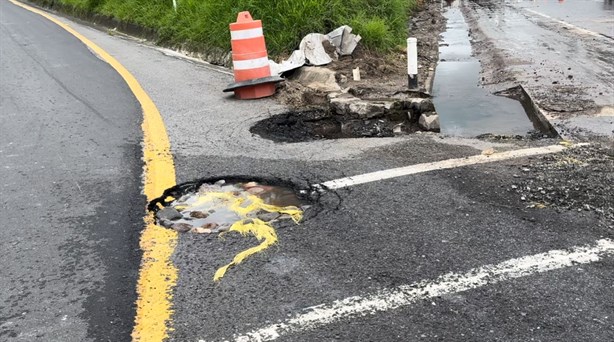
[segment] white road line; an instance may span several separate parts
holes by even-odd
[[[581,28],[577,26],[561,20],[552,17],[534,10],[530,9],[525,9],[525,11],[542,17],[560,24],[580,34],[583,34],[598,37],[608,37],[596,32]]]
[[[495,153],[491,155],[477,155],[464,158],[451,159],[435,162],[426,163],[385,170],[333,180],[318,184],[313,186],[318,188],[331,189],[337,189],[365,183],[421,173],[430,171],[447,169],[478,164],[494,162],[523,157],[555,153],[561,152],[567,148],[562,145],[552,145],[543,147],[514,150],[505,152]],[[575,146],[583,146],[588,144],[576,144]]]
[[[544,253],[513,259],[497,264],[475,268],[463,273],[449,273],[432,280],[425,280],[409,285],[404,285],[391,289],[387,289],[367,295],[350,297],[330,303],[309,307],[288,320],[246,333],[242,335],[236,335],[232,338],[238,342],[261,341],[269,341],[277,339],[283,335],[310,330],[345,319],[364,316],[395,309],[423,300],[434,298],[439,296],[461,292],[504,281],[533,275],[580,264],[586,264],[596,262],[607,256],[614,255],[614,241],[609,239],[597,240],[594,246],[577,246],[567,250],[555,250]]]

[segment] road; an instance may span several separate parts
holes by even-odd
[[[584,29],[592,31],[614,39],[614,9],[612,0],[585,0],[567,1],[563,0],[561,1],[517,1],[516,4],[519,8],[529,9],[542,15],[580,27]]]
[[[1,118],[0,150],[2,186],[0,190],[2,201],[0,240],[3,263],[0,278],[1,340],[30,341],[113,341],[128,340],[133,324],[136,283],[140,258],[138,240],[145,200],[141,193],[141,110],[125,83],[111,67],[97,58],[80,42],[58,26],[39,16],[2,1],[0,5],[0,108]]]
[[[252,135],[248,129],[259,120],[288,110],[273,100],[238,101],[220,92],[233,78],[226,70],[184,58],[175,53],[59,18],[115,57],[135,76],[158,107],[168,131],[178,184],[199,179],[235,176],[280,178],[305,188],[313,184],[379,171],[380,177],[366,176],[360,185],[356,179],[315,199],[302,224],[276,225],[279,244],[231,269],[220,282],[213,282],[213,273],[241,250],[254,245],[256,240],[229,233],[224,237],[187,233],[179,235],[176,246],[159,242],[158,247],[174,251],[168,261],[176,268],[178,277],[164,279],[172,289],[172,320],[161,325],[150,324],[144,329],[163,330],[169,341],[277,340],[282,341],[442,341],[611,341],[614,337],[614,228],[597,199],[608,199],[612,148],[580,147],[568,150],[557,139],[496,141],[448,137],[427,134],[385,139],[346,139],[280,144]],[[0,333],[10,341],[120,341],[127,340],[133,318],[137,272],[143,276],[136,244],[142,224],[144,199],[140,196],[140,108],[120,78],[76,40],[44,19],[2,1],[2,157],[4,169],[2,221],[12,229],[2,231],[3,268],[0,286],[4,295]],[[537,206],[522,191],[552,177],[548,172],[571,162],[585,166],[570,170],[565,180],[595,196],[577,197],[579,207]],[[54,108],[43,99],[70,101],[41,121],[42,108]],[[581,170],[603,179],[598,188],[583,183]],[[28,133],[40,126],[43,137],[35,150]],[[27,80],[38,80],[28,90],[21,81],[28,65],[35,69]],[[35,180],[21,179],[11,155],[19,153],[22,173]],[[481,152],[493,148],[499,162],[473,163],[490,157]],[[62,64],[71,64],[56,74],[39,66]],[[40,62],[16,54],[27,48]],[[414,165],[400,176],[391,169]],[[62,80],[64,87],[55,85],[49,73]],[[40,225],[40,210],[47,210],[45,224]],[[31,165],[47,161],[43,172]],[[506,157],[505,151],[519,151],[516,157]],[[83,101],[64,93],[67,87]],[[95,111],[116,125],[111,128]],[[30,210],[36,202],[46,209]],[[117,318],[122,329],[111,327]],[[63,207],[79,209],[64,214]],[[583,210],[589,202],[596,210]],[[45,78],[51,86],[39,86]]]

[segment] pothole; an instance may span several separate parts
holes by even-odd
[[[301,111],[291,111],[259,122],[249,130],[263,138],[281,142],[295,142],[315,140],[366,137],[389,137],[394,136],[395,132],[416,130],[417,128],[402,120],[392,120],[388,118],[380,118],[363,120],[347,118],[323,109],[312,109]]]
[[[156,223],[161,226],[182,233],[223,235],[233,233],[237,233],[243,236],[253,236],[259,241],[258,245],[237,254],[229,264],[221,267],[215,272],[214,281],[220,280],[230,268],[240,263],[249,257],[270,247],[278,242],[275,226],[282,223],[299,224],[303,218],[304,212],[310,205],[307,191],[298,191],[288,183],[268,183],[260,180],[240,179],[219,179],[210,181],[205,180],[182,184],[167,190],[163,196],[149,203],[149,210],[154,212]]]
[[[350,93],[335,93],[329,95],[329,102],[328,107],[314,107],[302,110],[291,111],[260,121],[249,130],[263,138],[281,142],[296,142],[323,139],[357,138],[372,137],[389,137],[422,131],[439,131],[438,125],[427,125],[428,118],[437,119],[437,114],[434,110],[434,106],[429,98],[415,97],[409,97],[404,94],[400,94],[387,98],[358,98]]]

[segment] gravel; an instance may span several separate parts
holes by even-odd
[[[558,154],[549,155],[536,158],[529,164],[518,166],[518,172],[514,176],[516,180],[510,187],[528,206],[537,208],[552,207],[562,210],[593,211],[599,214],[603,219],[604,225],[614,230],[614,143],[592,144],[588,146],[572,148]]]

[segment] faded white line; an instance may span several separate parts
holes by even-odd
[[[232,338],[238,342],[261,341],[269,341],[277,339],[283,335],[302,332],[350,318],[364,316],[395,309],[423,300],[434,298],[439,296],[461,292],[504,281],[528,276],[580,264],[586,264],[598,261],[607,256],[614,255],[614,241],[609,239],[596,240],[596,245],[574,247],[568,250],[555,250],[544,253],[513,259],[497,264],[475,268],[463,273],[449,273],[432,280],[425,280],[409,285],[404,285],[391,289],[387,289],[367,295],[350,297],[330,303],[309,307],[288,320],[246,333],[242,335],[236,335]]]
[[[581,28],[577,26],[561,20],[552,17],[534,10],[530,9],[525,9],[525,11],[542,17],[560,24],[580,34],[583,34],[598,37],[596,36],[603,37],[608,37],[596,32]]]
[[[563,151],[567,148],[562,145],[552,145],[543,147],[514,150],[505,152],[495,153],[491,155],[477,155],[464,158],[451,159],[435,162],[426,163],[385,170],[328,181],[314,186],[319,188],[330,189],[336,189],[393,178],[437,170],[447,169],[472,165],[488,163],[517,158],[556,153]],[[575,146],[583,146],[589,144],[576,144]]]

